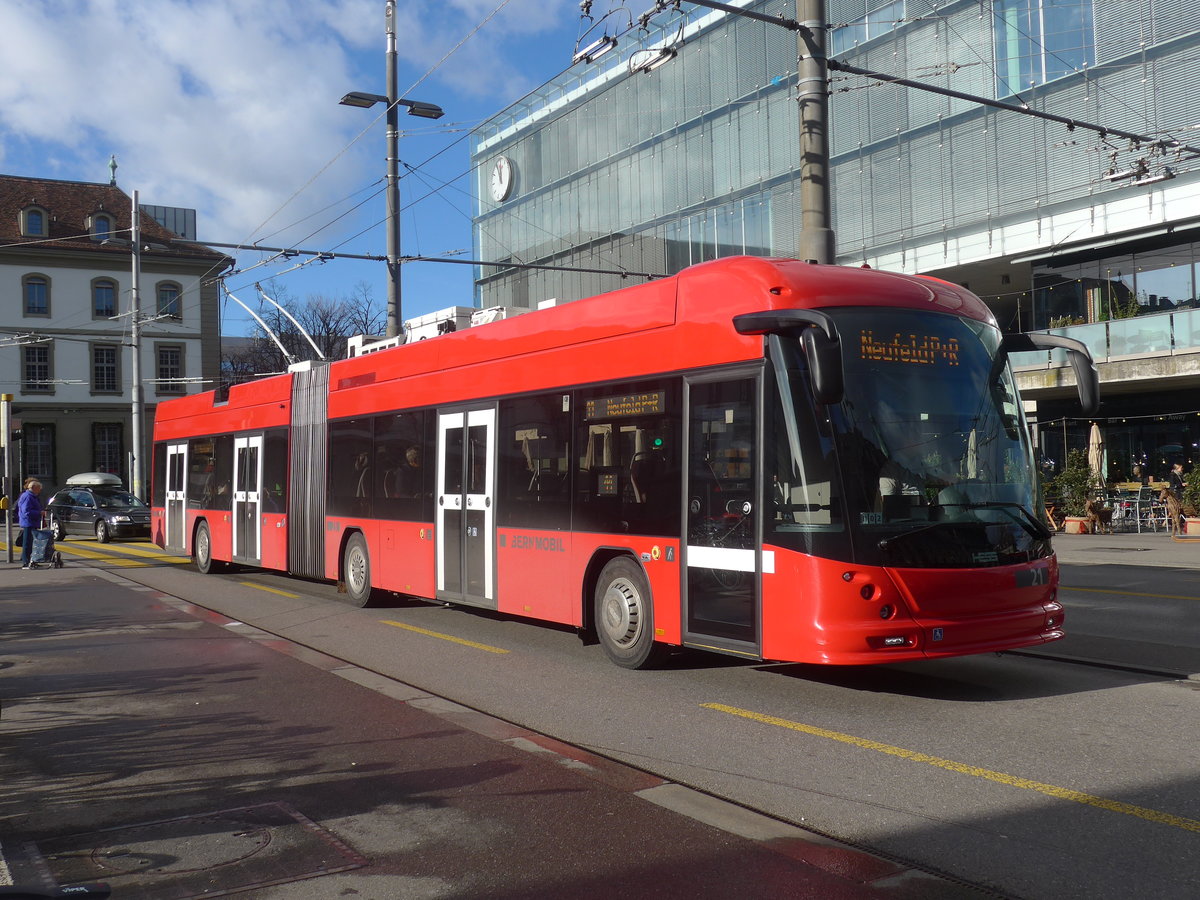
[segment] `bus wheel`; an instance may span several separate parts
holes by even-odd
[[[212,558],[212,544],[210,530],[206,522],[201,522],[197,528],[193,543],[193,559],[198,571],[202,574],[209,574],[220,569],[221,565]]]
[[[595,590],[595,625],[600,642],[609,658],[620,666],[633,669],[648,668],[660,662],[666,651],[665,645],[654,643],[653,613],[649,585],[640,567],[626,557],[619,557],[609,562],[602,571]]]
[[[356,533],[348,539],[343,558],[343,579],[347,597],[352,604],[361,607],[367,606],[372,597],[370,562],[367,544],[362,535]]]

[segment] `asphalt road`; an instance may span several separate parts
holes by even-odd
[[[754,665],[702,654],[681,654],[659,672],[629,672],[610,665],[598,647],[585,647],[568,631],[456,608],[417,604],[359,610],[340,604],[332,587],[250,570],[203,578],[184,565],[156,560],[153,547],[141,545],[142,564],[126,553],[107,564],[123,576],[519,725],[809,828],[1023,898],[1190,898],[1200,894],[1200,784],[1195,761],[1200,739],[1200,681],[1179,677],[1197,657],[1200,586],[1187,568],[1064,564],[1068,638],[1039,657],[1021,653],[849,670],[802,666]]]

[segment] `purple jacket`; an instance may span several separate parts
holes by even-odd
[[[39,497],[30,490],[25,490],[18,499],[18,525],[24,528],[40,528],[42,520],[42,508]]]

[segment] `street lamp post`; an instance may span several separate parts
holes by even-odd
[[[441,108],[433,104],[399,98],[397,84],[397,60],[395,22],[395,0],[387,0],[385,7],[387,78],[387,96],[358,92],[347,93],[339,102],[343,105],[368,108],[379,102],[386,103],[387,145],[387,208],[388,212],[387,259],[389,274],[386,337],[394,337],[400,334],[401,314],[400,233],[398,159],[398,106],[406,106],[409,115],[432,119],[439,119],[445,114]]]

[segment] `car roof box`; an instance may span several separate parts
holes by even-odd
[[[117,487],[122,486],[123,482],[119,476],[110,473],[96,472],[87,472],[70,476],[66,481],[67,486],[112,486]]]

